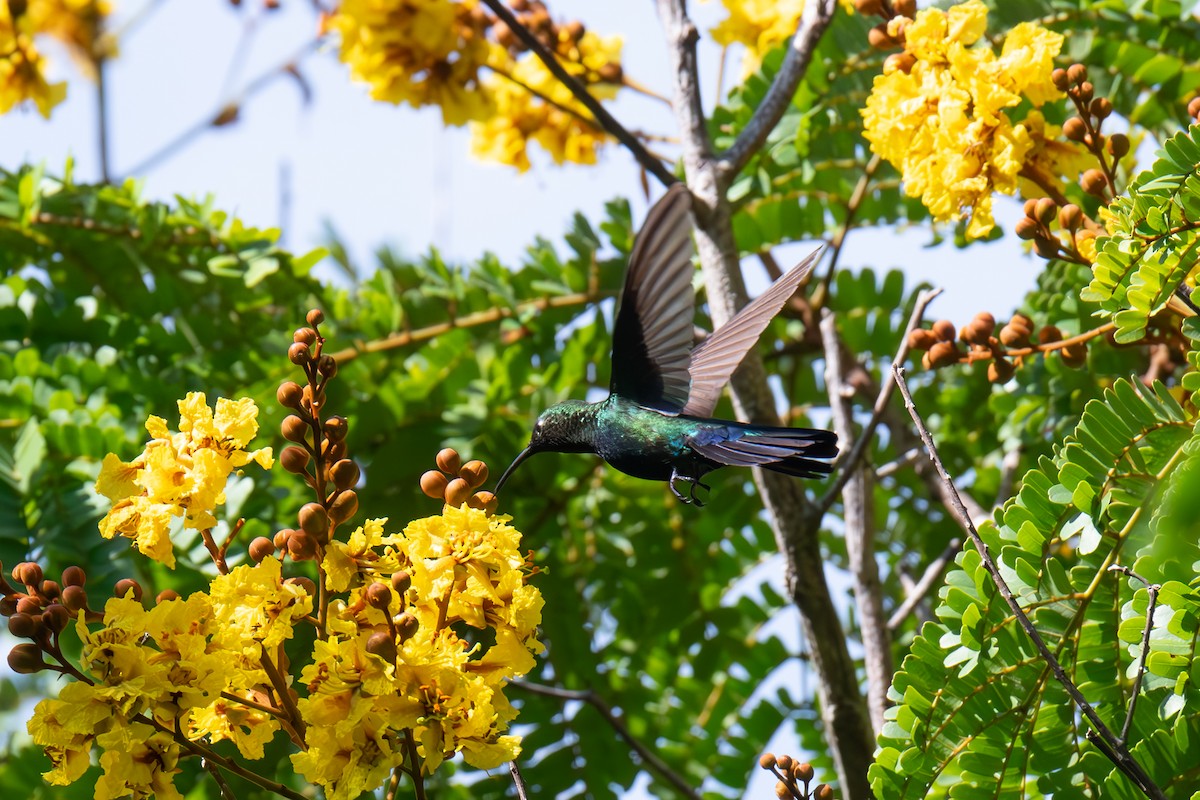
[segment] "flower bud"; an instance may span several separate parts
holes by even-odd
[[[55,600],[61,596],[61,587],[57,582],[50,580],[43,580],[39,588],[40,593],[43,598],[50,600]]]
[[[327,439],[334,442],[341,442],[346,438],[348,431],[348,424],[346,418],[341,416],[333,416],[324,422],[324,433]]]
[[[899,41],[894,37],[888,33],[888,27],[886,23],[881,23],[870,29],[868,33],[868,42],[871,47],[878,49],[889,49],[899,45]]]
[[[892,0],[892,7],[896,15],[906,17],[911,19],[915,17],[916,11],[916,0]]]
[[[40,565],[35,562],[23,562],[14,569],[13,577],[30,589],[33,590],[40,585],[44,578],[43,570]]]
[[[762,755],[759,760],[759,766],[764,769],[770,769],[776,765],[776,758],[772,753],[768,752]]]
[[[318,359],[317,366],[318,372],[327,380],[331,379],[336,376],[338,367],[335,359],[329,355],[323,355]]]
[[[1015,370],[1014,366],[1010,361],[1001,358],[997,358],[989,364],[987,374],[988,380],[993,383],[1003,383],[1008,381],[1013,375]]]
[[[86,609],[88,600],[86,590],[80,585],[69,585],[63,588],[62,599],[64,605],[73,612]]]
[[[1080,184],[1084,191],[1095,196],[1100,196],[1104,191],[1107,186],[1107,181],[1104,174],[1100,169],[1093,168],[1085,171],[1081,177]]]
[[[1057,257],[1059,253],[1059,244],[1057,240],[1052,237],[1040,236],[1034,240],[1034,250],[1040,256],[1047,259],[1053,259]]]
[[[288,350],[288,358],[290,362],[298,366],[305,366],[311,361],[311,352],[309,346],[301,342],[296,342],[291,345]]]
[[[1087,126],[1081,118],[1077,117],[1071,117],[1064,122],[1062,130],[1065,137],[1069,140],[1082,143],[1087,134]]]
[[[325,319],[325,317],[322,311],[314,308],[307,313],[306,320],[310,326],[317,326],[323,323]]]
[[[282,407],[296,409],[300,408],[300,403],[302,396],[302,389],[299,384],[292,381],[283,381],[277,390],[277,401]]]
[[[17,599],[16,612],[30,615],[31,616],[40,616],[42,610],[42,606],[38,600],[29,596],[24,596]]]
[[[391,579],[392,588],[401,596],[407,593],[411,585],[411,577],[407,571],[402,570],[392,574]]]
[[[955,340],[956,334],[953,323],[948,320],[939,320],[933,324],[931,330],[940,342],[951,342]]]
[[[296,532],[292,529],[282,529],[276,532],[272,538],[272,543],[275,549],[280,552],[284,552],[288,550],[288,539]]]
[[[290,415],[285,418],[281,424],[281,432],[285,439],[293,442],[302,443],[306,441],[306,436],[309,431],[309,426],[298,416],[294,415]]]
[[[340,460],[345,457],[347,448],[345,441],[335,441],[327,439],[322,444],[322,452],[325,457],[327,463],[332,463]]]
[[[1116,159],[1121,159],[1130,151],[1130,142],[1127,136],[1121,133],[1113,133],[1109,138],[1107,144],[1107,151]]]
[[[774,792],[779,800],[787,800],[793,797],[790,787],[782,781],[776,781]]]
[[[1035,205],[1035,218],[1044,225],[1048,225],[1055,217],[1057,212],[1057,207],[1055,203],[1051,198],[1045,197],[1038,199]]]
[[[1062,68],[1055,68],[1051,74],[1051,80],[1059,91],[1065,91],[1070,87],[1070,83],[1067,71]]]
[[[271,539],[264,537],[256,537],[250,544],[248,548],[248,553],[250,557],[255,563],[259,563],[268,557],[274,555],[275,551],[275,546]]]
[[[938,341],[936,336],[930,330],[922,328],[916,328],[910,332],[908,339],[908,345],[910,349],[917,350],[926,350]]]
[[[1187,112],[1189,117],[1195,118],[1200,117],[1200,96],[1199,96],[1192,99],[1187,106]]]
[[[498,504],[498,499],[494,493],[487,491],[480,491],[472,495],[467,501],[470,508],[480,509],[485,511],[489,515],[494,514]]]
[[[452,448],[444,448],[436,455],[435,462],[440,470],[450,475],[458,475],[461,465],[461,461],[458,452]]]
[[[1088,81],[1084,81],[1079,84],[1079,96],[1081,101],[1086,104],[1090,103],[1093,97],[1094,91],[1094,87],[1092,83]]]
[[[813,791],[811,797],[815,800],[833,800],[834,794],[833,789],[827,784],[819,784]]]
[[[1067,74],[1070,84],[1077,85],[1086,80],[1087,76],[1086,67],[1079,63],[1074,63],[1067,69]]]
[[[1082,224],[1083,214],[1079,206],[1072,203],[1068,203],[1060,208],[1058,215],[1059,223],[1061,227],[1071,230],[1078,228]]]
[[[1062,358],[1065,365],[1074,369],[1079,369],[1086,365],[1087,359],[1087,348],[1086,344],[1081,342],[1064,347],[1060,352]]]
[[[299,576],[290,578],[284,580],[284,584],[294,585],[300,588],[308,596],[313,597],[317,597],[317,588],[315,583],[309,578],[305,576]]]
[[[159,592],[155,599],[156,604],[160,604],[180,600],[181,596],[175,590],[167,588]]]
[[[784,754],[777,757],[776,760],[777,765],[781,771],[785,773],[789,772],[793,763],[793,760],[791,756]]]
[[[935,344],[929,351],[929,365],[935,369],[957,364],[960,353],[955,345],[951,342],[942,341]]]
[[[61,633],[67,626],[70,622],[72,618],[71,612],[64,606],[58,603],[54,603],[47,607],[42,616],[42,621],[45,626],[55,633]]]
[[[319,539],[327,532],[329,526],[328,511],[319,503],[311,502],[304,505],[298,513],[298,520],[301,529]]]
[[[1113,108],[1111,101],[1104,97],[1097,97],[1090,102],[1089,109],[1090,113],[1097,118],[1102,120],[1111,115]]]
[[[305,327],[297,329],[293,335],[293,339],[294,343],[302,343],[311,347],[316,342],[317,336],[316,332],[311,328]]]
[[[125,578],[118,581],[114,587],[114,596],[118,598],[124,598],[131,593],[134,600],[141,602],[143,595],[143,590],[140,584],[136,581],[130,578]]]
[[[467,481],[471,489],[475,489],[481,486],[487,481],[489,474],[489,470],[485,463],[479,460],[473,460],[463,465],[459,472],[459,477]]]
[[[330,517],[334,524],[339,525],[356,515],[359,505],[357,494],[352,490],[342,490],[334,499],[329,510]]]
[[[395,642],[391,634],[383,631],[375,633],[369,637],[365,646],[366,651],[381,658],[390,663],[394,663],[397,657],[398,653]]]
[[[309,452],[305,449],[298,446],[293,445],[284,448],[281,452],[279,458],[280,463],[286,471],[297,474],[305,474],[310,458]]]
[[[8,664],[13,671],[19,674],[34,674],[47,666],[43,658],[41,649],[37,645],[30,643],[23,643],[14,646],[8,655]]]
[[[20,602],[13,596],[0,597],[0,614],[7,617],[17,612],[17,608]]]
[[[458,507],[462,505],[467,500],[471,493],[471,488],[467,481],[461,478],[455,478],[448,483],[444,497],[446,503],[451,506]]]
[[[385,611],[389,608],[393,595],[390,587],[384,583],[376,582],[368,586],[365,593],[365,598],[368,604],[377,609]]]
[[[883,73],[888,74],[899,71],[908,74],[916,63],[916,58],[912,53],[906,52],[899,52],[888,55],[884,62]]]
[[[1038,332],[1038,341],[1040,345],[1048,345],[1062,340],[1062,333],[1058,327],[1053,325],[1046,325]]]
[[[1014,230],[1017,236],[1023,240],[1031,240],[1035,238],[1040,230],[1036,220],[1028,216],[1020,219],[1016,224]]]
[[[63,570],[62,577],[62,583],[65,587],[76,586],[83,587],[86,583],[86,573],[80,566],[70,566]]]
[[[356,485],[361,474],[359,467],[352,459],[342,459],[334,464],[330,469],[330,476],[338,489],[343,490],[348,489]]]
[[[411,638],[417,631],[419,627],[419,622],[416,616],[408,612],[406,612],[398,617],[395,624],[400,641],[403,642]]]
[[[795,779],[802,782],[807,783],[815,776],[815,771],[811,764],[804,762],[793,764],[792,774]]]
[[[422,474],[420,481],[420,486],[423,493],[432,498],[440,500],[444,499],[446,490],[449,480],[440,470],[429,470]]]
[[[313,536],[302,530],[297,530],[287,539],[288,555],[295,561],[301,561],[310,560],[315,557],[317,544]]]
[[[26,638],[33,639],[39,634],[41,627],[41,618],[32,616],[28,614],[18,613],[9,617],[8,622],[8,629],[11,634],[19,638]]]
[[[882,0],[855,0],[854,5],[857,12],[865,16],[884,16]]]
[[[1010,323],[1002,328],[999,337],[1002,344],[1006,347],[1013,348],[1026,346],[1029,342],[1029,331],[1014,326]]]

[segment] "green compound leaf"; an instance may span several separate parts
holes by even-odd
[[[1102,314],[1110,315],[1116,326],[1115,339],[1123,344],[1144,338],[1150,317],[1162,310],[1195,269],[1200,239],[1200,127],[1194,126],[1168,140],[1150,169],[1137,176],[1124,196],[1116,198],[1109,207],[1107,226],[1111,235],[1100,242],[1091,282],[1080,294],[1083,300],[1100,304]]]
[[[1200,715],[1200,696],[1193,682],[1198,600],[1194,575],[1200,547],[1194,531],[1162,544],[1169,527],[1189,524],[1180,520],[1200,481],[1200,440],[1193,420],[1165,388],[1121,380],[1088,404],[1074,432],[1054,454],[1024,476],[1021,491],[979,531],[1012,591],[1065,670],[1114,733],[1122,731],[1141,651],[1147,601],[1145,586],[1110,571],[1111,565],[1132,565],[1146,580],[1163,585],[1150,639],[1150,660],[1128,739],[1131,751],[1168,796],[1188,797],[1200,788],[1200,775],[1181,766],[1194,758]],[[972,545],[967,544],[941,590],[936,622],[925,625],[889,690],[893,701],[870,775],[878,798],[970,797],[1136,797],[1139,791],[1086,739],[1087,729],[1068,696],[1012,615]]]

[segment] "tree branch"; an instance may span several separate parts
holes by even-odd
[[[725,183],[731,180],[762,145],[779,121],[794,95],[801,79],[808,68],[817,45],[832,19],[836,6],[836,0],[819,0],[806,3],[799,23],[780,68],[762,101],[732,146],[719,157],[718,168]]]
[[[554,54],[522,24],[500,0],[483,0],[484,4],[517,35],[520,40],[544,63],[547,68],[593,115],[597,123],[627,148],[643,168],[655,176],[665,187],[679,181],[657,158],[650,154],[637,138],[621,125],[590,93],[585,86],[563,68]]]
[[[700,800],[700,794],[658,756],[632,735],[628,728],[607,703],[598,694],[590,690],[581,691],[569,690],[522,680],[510,681],[510,686],[536,694],[561,700],[582,702],[595,708],[622,740],[630,746],[650,769],[664,779],[690,800]]]
[[[905,401],[905,405],[927,450],[930,460],[953,499],[952,506],[966,528],[968,534],[980,555],[983,564],[1019,624],[1028,636],[1053,674],[1094,728],[1094,736],[1088,736],[1143,793],[1154,800],[1166,800],[1166,796],[1129,752],[1124,743],[1113,734],[1063,669],[1012,593],[986,545],[980,536],[953,482],[941,461],[932,438],[913,402],[904,377],[904,369],[897,364],[893,369],[893,376]]]
[[[875,558],[875,512],[872,474],[863,463],[857,463],[842,473],[847,476],[843,493],[845,540],[854,588],[867,680],[867,704],[872,726],[877,736],[882,730],[889,701],[887,695],[894,671],[889,631],[884,614],[879,568]],[[824,308],[820,325],[825,352],[825,379],[836,432],[841,442],[848,444],[854,441],[852,397],[853,391],[845,385],[842,364],[842,348],[833,313]]]
[[[509,762],[510,774],[513,780],[517,795],[519,800],[529,800],[529,792],[528,787],[515,761]]]
[[[896,609],[888,620],[887,624],[889,631],[894,631],[899,628],[916,607],[940,581],[941,577],[950,561],[957,555],[962,545],[962,539],[954,538],[937,558],[927,566],[920,579],[908,594],[903,603]]]

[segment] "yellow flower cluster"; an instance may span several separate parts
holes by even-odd
[[[262,649],[291,636],[291,626],[312,611],[312,599],[299,586],[281,581],[279,561],[271,558],[254,567],[241,567],[214,580],[212,597],[200,592],[185,598],[164,599],[148,610],[130,595],[107,601],[101,626],[93,631],[81,611],[75,628],[83,647],[79,659],[83,680],[67,683],[57,698],[40,701],[28,726],[34,741],[45,749],[54,767],[43,776],[52,785],[66,785],[78,779],[89,766],[92,747],[99,748],[102,774],[95,787],[95,800],[135,797],[183,798],[172,783],[184,747],[171,734],[182,730],[192,741],[232,740],[245,758],[262,758],[264,745],[280,727],[267,713],[226,698],[267,699],[272,691],[270,680],[259,664]]]
[[[720,0],[729,15],[709,31],[714,40],[724,46],[740,44],[746,48],[742,64],[743,76],[750,74],[758,68],[765,54],[793,35],[804,8],[804,0]]]
[[[889,33],[902,38],[912,66],[907,70],[894,61],[876,80],[863,113],[864,133],[873,151],[900,169],[908,195],[921,198],[936,220],[947,221],[970,215],[967,237],[983,237],[993,229],[992,192],[1014,193],[1023,169],[1035,157],[1045,169],[1063,169],[1063,156],[1047,143],[1052,132],[1038,115],[1015,124],[1005,111],[1027,100],[1037,107],[1062,95],[1051,82],[1052,61],[1062,48],[1063,36],[1031,23],[1020,23],[1008,33],[999,56],[986,46],[974,47],[986,30],[987,8],[980,0],[970,0],[946,11],[926,8],[912,21],[896,17],[889,25]]]
[[[292,757],[296,771],[324,787],[329,800],[349,799],[375,787],[406,757],[405,747],[416,747],[429,773],[446,758],[460,751],[470,765],[490,769],[516,757],[520,739],[503,733],[516,713],[503,693],[504,682],[533,668],[533,655],[543,649],[536,637],[543,601],[539,591],[526,582],[534,568],[519,554],[520,534],[503,518],[465,507],[446,506],[442,515],[411,522],[401,534],[384,534],[384,520],[370,520],[344,543],[331,541],[323,563],[327,590],[349,595],[330,604],[328,640],[318,643],[313,662],[301,674],[308,693],[299,705],[307,727],[308,750]],[[461,626],[491,631],[494,642],[487,650],[460,637]]]
[[[472,153],[479,158],[513,166],[523,172],[531,168],[527,148],[533,140],[545,149],[558,164],[567,163],[595,164],[598,148],[611,138],[591,119],[591,115],[547,69],[536,55],[527,53],[503,66],[495,60],[507,58],[507,54],[497,48],[492,59],[496,70],[483,82],[495,101],[493,111],[486,119],[472,123]],[[587,81],[587,77],[601,74],[606,66],[620,63],[622,40],[619,36],[602,37],[588,30],[561,60],[568,72],[588,83],[591,93],[600,100],[613,99],[619,88],[616,84]]]
[[[489,45],[483,35],[482,21],[477,13],[475,0],[344,0],[331,24],[341,35],[341,60],[348,64],[354,77],[370,84],[372,98],[397,104],[406,103],[414,107],[433,105],[440,107],[446,125],[461,125],[469,120],[484,118],[490,109],[489,97],[480,84],[477,73],[489,56]]]
[[[21,103],[32,102],[42,116],[48,118],[52,109],[66,97],[66,83],[49,83],[44,74],[45,62],[34,44],[34,36],[46,35],[57,39],[66,44],[86,71],[91,72],[99,52],[98,41],[103,20],[111,11],[110,3],[100,0],[28,0],[27,4],[7,3],[0,4],[0,114],[6,113]]]
[[[141,553],[174,569],[175,561],[170,532],[175,519],[182,518],[182,527],[206,531],[216,524],[214,509],[225,502],[225,484],[233,470],[254,461],[267,470],[274,464],[270,447],[250,452],[245,449],[257,432],[257,407],[248,397],[237,401],[218,398],[215,416],[203,393],[191,393],[179,403],[179,433],[171,434],[164,419],[151,415],[145,426],[152,438],[143,453],[127,464],[111,453],[104,460],[95,489],[114,504],[99,526],[105,539],[120,535],[132,539]]]

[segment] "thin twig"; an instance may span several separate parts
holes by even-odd
[[[796,30],[783,61],[766,94],[731,147],[719,157],[718,167],[726,182],[730,181],[762,146],[792,100],[798,85],[809,65],[818,43],[833,17],[837,0],[818,0],[806,4]]]
[[[1128,735],[1133,719],[1136,705],[1140,692],[1144,676],[1146,663],[1150,647],[1150,640],[1154,623],[1154,617],[1161,585],[1152,583],[1129,568],[1121,565],[1113,565],[1108,569],[1120,572],[1130,578],[1138,581],[1146,586],[1148,594],[1148,606],[1146,614],[1146,622],[1143,633],[1138,669],[1133,688],[1125,721],[1122,728],[1120,741],[1124,743],[1128,741]]]
[[[94,60],[96,75],[97,122],[98,157],[99,161],[101,183],[111,183],[109,129],[109,120],[107,96],[106,59],[102,56],[96,56]]]
[[[930,460],[951,496],[953,507],[980,555],[983,564],[1019,624],[1029,637],[1052,673],[1094,728],[1096,736],[1088,739],[1103,742],[1101,749],[1121,772],[1131,779],[1146,796],[1158,800],[1166,800],[1165,794],[1153,781],[1120,740],[1109,729],[1064,670],[1016,599],[972,521],[953,481],[947,473],[931,436],[914,404],[904,377],[904,369],[898,364],[893,367],[893,377],[904,399],[906,407],[927,450]]]
[[[528,800],[529,796],[529,792],[528,787],[521,773],[515,760],[510,761],[508,765],[519,800]]]
[[[893,613],[887,623],[889,630],[893,632],[899,628],[916,607],[940,581],[940,579],[948,564],[957,554],[961,550],[962,540],[958,538],[954,538],[937,558],[928,565],[918,582],[911,589],[903,602]]]
[[[414,735],[412,729],[404,729],[405,744],[410,761],[410,769],[409,774],[413,781],[416,800],[426,800],[423,778],[422,768]]]
[[[881,465],[876,471],[876,478],[881,479],[889,477],[915,462],[920,456],[920,450],[915,448],[911,448],[892,461]]]
[[[666,187],[679,181],[659,160],[647,151],[640,141],[621,125],[590,93],[585,86],[563,68],[555,55],[530,31],[524,26],[500,0],[483,0],[490,10],[509,27],[526,46],[537,55],[547,68],[592,114],[597,122],[627,148],[644,169],[654,175]]]
[[[236,800],[235,796],[231,788],[226,781],[217,764],[206,758],[202,758],[202,765],[209,773],[218,787],[220,793],[224,800]]]
[[[260,644],[261,657],[260,665],[266,674],[278,697],[280,707],[285,710],[292,727],[303,741],[306,730],[306,725],[294,698],[292,697],[290,688],[277,667],[268,654],[265,646]]]
[[[895,384],[885,378],[880,381],[880,389],[873,408],[872,416],[847,455],[835,464],[838,474],[833,483],[816,505],[816,512],[823,516],[834,504],[858,463],[864,456],[873,439],[875,430],[878,426],[895,388]],[[943,292],[940,288],[920,292],[903,334],[897,351],[892,363],[893,368],[904,363],[909,351],[909,334],[920,325],[927,307],[932,300]]]
[[[682,794],[692,800],[700,800],[700,794],[653,752],[632,735],[628,728],[607,703],[592,690],[581,691],[570,690],[524,681],[513,681],[508,685],[528,692],[561,700],[583,702],[595,708],[614,730],[639,756],[648,767],[670,783]]]

